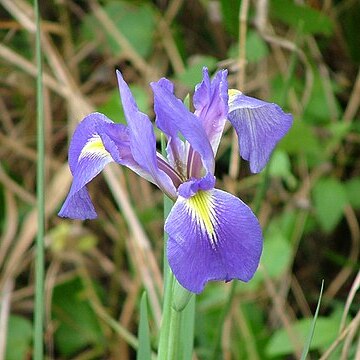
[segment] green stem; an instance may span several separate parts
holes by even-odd
[[[45,213],[44,186],[45,180],[44,169],[45,151],[43,105],[42,68],[40,31],[40,25],[38,1],[34,0],[34,8],[36,19],[36,50],[37,68],[38,72],[37,77],[37,178],[36,182],[37,186],[37,220],[38,226],[36,242],[35,286],[35,298],[34,321],[34,350],[33,359],[38,360],[43,360],[43,344],[44,302],[44,243],[45,221]]]
[[[173,309],[171,309],[170,328],[169,339],[168,360],[173,360],[178,359],[179,350],[180,330],[182,312],[179,312]]]
[[[172,297],[172,292],[174,277],[170,271],[166,277],[164,295],[162,320],[160,332],[160,336],[158,350],[158,360],[164,360],[168,359],[168,353],[169,347],[168,345],[170,333],[171,319],[171,315],[172,307],[171,309]],[[166,259],[163,260],[166,261]]]

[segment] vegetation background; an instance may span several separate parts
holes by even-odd
[[[126,169],[111,166],[89,186],[99,216],[97,220],[83,222],[61,219],[56,216],[72,181],[67,162],[68,142],[75,127],[82,117],[95,109],[106,114],[116,122],[124,122],[116,82],[115,69],[120,69],[129,83],[141,109],[152,115],[152,96],[148,83],[165,75],[175,82],[177,95],[183,98],[201,80],[201,68],[206,65],[211,72],[223,68],[229,69],[229,84],[252,96],[279,103],[286,111],[294,114],[294,126],[277,148],[267,169],[262,174],[250,175],[247,163],[239,159],[232,129],[227,130],[217,158],[218,185],[241,197],[256,210],[264,230],[265,244],[259,271],[249,284],[237,283],[234,297],[227,308],[231,284],[211,283],[197,299],[193,359],[298,359],[308,335],[323,279],[324,292],[308,359],[360,359],[359,264],[360,234],[359,225],[360,201],[360,3],[355,0],[192,0],[84,1],[66,0],[40,1],[44,66],[44,108],[46,143],[46,193],[45,353],[47,359],[134,359],[141,293],[146,289],[148,298],[151,340],[155,352],[161,315],[163,224],[162,193]],[[32,2],[25,0],[0,0],[0,359],[19,360],[32,358],[34,291],[34,240],[37,232],[36,211],[36,102],[35,23]]]

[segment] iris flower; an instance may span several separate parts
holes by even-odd
[[[75,219],[92,219],[97,216],[86,186],[108,163],[113,162],[126,166],[157,186],[175,202],[166,220],[164,228],[168,235],[167,250],[168,261],[172,271],[181,285],[191,292],[200,293],[208,281],[237,279],[247,282],[252,278],[258,266],[262,250],[263,241],[261,227],[256,217],[248,206],[232,194],[215,188],[216,180],[214,175],[215,157],[226,120],[230,121],[237,132],[241,156],[250,162],[251,172],[259,172],[265,166],[276,143],[286,134],[292,123],[292,116],[284,113],[277,105],[246,96],[237,90],[228,90],[227,70],[218,71],[212,81],[205,67],[202,82],[196,86],[193,98],[194,113],[190,112],[184,104],[174,94],[174,85],[165,78],[151,84],[154,95],[155,124],[167,137],[167,158],[156,151],[156,140],[152,123],[147,115],[139,110],[128,86],[118,70],[117,74],[121,99],[127,125],[115,123],[100,113],[93,113],[85,117],[75,130],[69,149],[69,164],[73,177],[73,184],[58,215]]]

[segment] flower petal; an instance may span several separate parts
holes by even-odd
[[[171,198],[176,198],[176,189],[170,177],[163,171],[159,169],[157,160],[156,145],[156,140],[152,124],[148,116],[141,112],[139,110],[128,86],[121,75],[120,71],[117,71],[118,83],[124,112],[130,132],[130,145],[132,156],[142,169],[150,174],[159,188]]]
[[[178,137],[178,130],[172,122],[165,122],[161,121],[162,119],[157,117],[156,122],[156,126],[167,136],[168,140],[166,151],[168,156],[167,157],[168,161],[179,174],[184,174],[185,172],[186,156],[185,145],[183,141]],[[165,78],[161,78],[158,82],[158,85],[166,89],[173,94],[174,92],[174,86],[172,82]]]
[[[237,132],[241,157],[250,162],[250,168],[253,173],[258,173],[264,168],[276,144],[288,131],[292,125],[293,118],[291,114],[286,114],[278,105],[246,96],[239,91],[235,90],[230,90],[228,119],[232,124]]]
[[[196,152],[200,154],[204,166],[207,172],[214,173],[214,155],[205,131],[195,115],[190,112],[185,106],[170,90],[169,86],[164,86],[164,79],[159,80],[161,81],[150,83],[154,93],[154,108],[156,115],[156,121],[158,128],[171,137],[180,132]]]
[[[195,109],[196,109],[195,113],[199,118],[211,144],[214,154],[216,154],[227,117],[228,111],[228,95],[227,72],[228,71],[224,70],[217,72],[213,80],[211,82],[207,68],[203,67],[203,79],[201,83],[196,86],[193,100]]]
[[[97,175],[101,172],[106,165],[114,160],[108,150],[106,150],[98,131],[103,125],[111,123],[111,121],[103,115],[98,113],[92,113],[86,117],[77,127],[72,138],[69,149],[69,166],[74,178],[70,191],[59,213],[59,216],[77,219],[92,219],[97,216],[85,186],[89,182]]]
[[[224,191],[213,189],[206,191],[199,191],[193,196],[189,198],[179,197],[173,207],[165,223],[165,229],[169,236],[167,247],[167,255],[170,266],[176,278],[183,287],[195,293],[201,293],[207,281],[216,280],[222,280],[229,281],[233,279],[238,279],[244,281],[249,281],[257,269],[262,250],[262,232],[257,219],[249,207],[236,197]]]

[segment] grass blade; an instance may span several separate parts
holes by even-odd
[[[314,333],[317,319],[320,307],[322,296],[323,291],[324,281],[322,281],[320,293],[318,301],[317,306],[313,320],[311,326],[309,334],[306,342],[301,356],[301,360],[305,360],[308,354],[312,340]]]
[[[35,298],[34,321],[34,351],[33,358],[36,360],[42,360],[44,355],[43,352],[43,342],[44,302],[44,243],[45,219],[44,178],[45,178],[44,171],[45,150],[44,129],[43,100],[42,73],[41,40],[40,17],[38,4],[38,0],[34,0],[34,8],[36,20],[36,48],[37,70],[37,178],[36,182],[37,190],[37,218],[38,226],[36,242],[35,284]]]
[[[140,308],[140,320],[139,325],[138,336],[139,346],[137,354],[137,360],[151,360],[151,347],[148,316],[147,299],[146,292],[144,292],[141,299]]]

